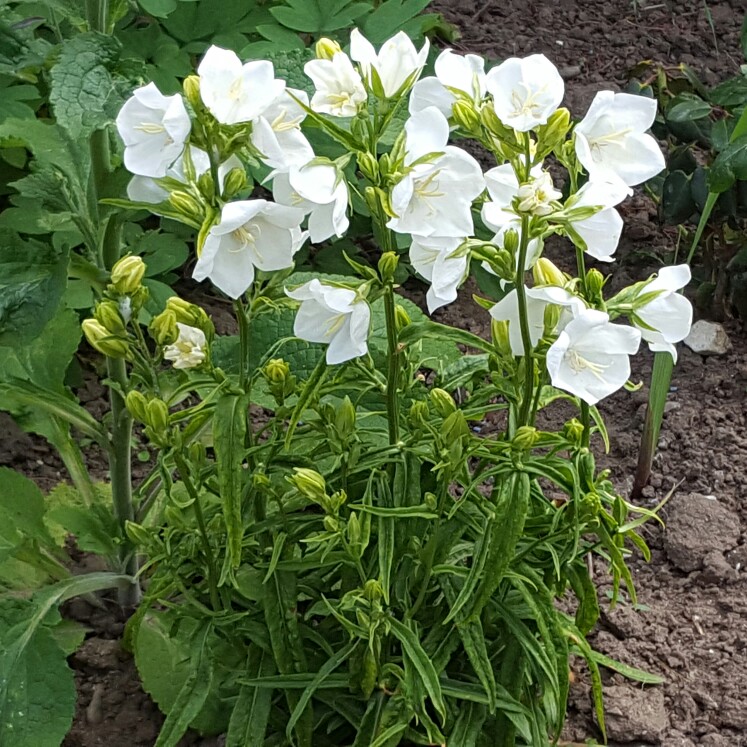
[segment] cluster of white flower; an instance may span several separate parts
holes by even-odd
[[[585,171],[589,179],[565,199],[537,154],[559,114],[565,85],[554,65],[542,55],[508,59],[486,73],[483,58],[445,51],[435,61],[435,77],[420,78],[429,50],[427,42],[419,51],[401,31],[377,50],[356,30],[352,32],[349,56],[335,42],[321,41],[319,58],[306,63],[305,72],[316,88],[311,98],[277,79],[270,61],[241,62],[235,53],[211,46],[197,68],[200,105],[221,128],[242,128],[251,153],[270,167],[273,199],[224,200],[219,212],[207,219],[194,277],[211,281],[233,299],[241,297],[253,283],[256,270],[268,272],[290,268],[302,243],[342,236],[348,229],[349,186],[343,170],[348,158],[336,162],[317,157],[300,127],[307,116],[366,120],[372,100],[393,109],[403,97],[409,97],[409,117],[376,188],[385,191],[387,229],[411,237],[409,259],[415,270],[431,284],[426,298],[430,312],[453,301],[469,270],[474,204],[480,201],[482,222],[494,233],[493,245],[500,250],[524,230],[524,267],[515,267],[508,294],[490,310],[495,320],[507,322],[511,351],[519,357],[527,350],[521,331],[518,287],[542,254],[544,238],[554,232],[567,236],[582,251],[598,260],[612,262],[622,231],[622,219],[616,208],[636,186],[664,168],[663,154],[648,131],[656,114],[656,101],[644,97],[601,91],[584,117],[573,129],[570,143],[567,115],[557,143],[541,152],[548,154],[565,142],[573,180]],[[636,352],[642,337],[654,349],[676,353],[674,344],[686,336],[693,315],[688,301],[677,292],[690,280],[688,267],[664,268],[655,279],[634,287],[615,313],[593,308],[574,282],[540,283],[524,289],[531,347],[547,339],[546,365],[553,384],[592,404],[623,386],[630,374],[629,355]],[[235,156],[196,147],[192,118],[181,95],[163,96],[152,83],[136,91],[118,115],[117,125],[125,146],[125,165],[134,175],[127,193],[134,202],[160,203],[168,199],[172,184],[185,184],[211,172],[221,196],[228,174],[242,164]],[[328,344],[328,363],[337,364],[365,354],[371,313],[363,293],[314,280],[286,294],[301,303],[294,331],[299,338]],[[448,143],[451,132],[469,119],[479,125],[489,113],[518,147],[487,174],[467,151]],[[356,152],[360,169],[367,176],[362,156],[379,163],[375,141],[372,150]],[[626,315],[633,326],[613,324],[610,317]],[[500,138],[495,134],[496,152],[501,154]]]

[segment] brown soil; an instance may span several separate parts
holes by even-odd
[[[739,323],[726,324],[734,347],[725,357],[701,357],[683,348],[675,372],[651,484],[644,492],[645,505],[652,508],[674,487],[676,492],[664,511],[666,530],[652,524],[644,530],[653,552],[651,564],[632,560],[639,599],[638,610],[625,602],[606,612],[591,644],[604,653],[666,677],[665,685],[644,689],[610,673],[605,678],[610,743],[678,747],[747,747],[747,505],[743,500],[747,487],[747,337]],[[544,52],[560,67],[567,81],[567,104],[580,116],[598,88],[623,89],[628,68],[645,58],[672,64],[688,62],[709,85],[740,71],[739,32],[745,0],[670,1],[642,0],[439,0],[433,5],[462,30],[456,49],[497,57]],[[82,649],[71,658],[79,689],[78,713],[65,747],[152,747],[163,719],[140,687],[132,660],[118,647],[123,623],[114,610],[96,610],[77,600],[66,611],[92,630]],[[634,360],[634,378],[645,383],[636,394],[620,393],[601,403],[609,427],[613,450],[602,458],[626,495],[634,469],[652,358],[644,351]],[[626,231],[611,282],[621,285],[656,269],[656,258],[671,252],[676,235],[658,228],[655,206],[639,195],[625,205]],[[0,412],[0,462],[25,472],[47,490],[64,477],[64,468],[42,440],[27,436]],[[580,744],[600,737],[592,715],[587,674],[579,664],[564,739]],[[438,314],[438,318],[482,334],[486,329],[485,313],[472,303],[467,290],[461,300]],[[98,417],[106,410],[102,388],[91,376],[78,393]],[[87,454],[93,473],[103,479],[107,468],[100,454]],[[229,331],[225,304],[209,303],[223,331]],[[217,747],[222,741],[189,736],[181,744]],[[561,265],[563,250],[550,248]],[[610,582],[600,574],[603,596]]]

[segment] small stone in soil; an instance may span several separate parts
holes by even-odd
[[[692,327],[689,334],[684,341],[685,345],[695,352],[702,355],[721,355],[726,353],[731,347],[731,342],[725,330],[721,324],[704,320],[698,320]]]
[[[661,744],[660,735],[669,724],[665,706],[664,695],[662,689],[640,689],[624,685],[605,688],[605,716],[608,738],[612,741],[628,744],[641,740],[655,744]]]

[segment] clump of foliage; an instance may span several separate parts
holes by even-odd
[[[652,684],[659,679],[594,653],[586,639],[600,613],[587,556],[593,554],[612,571],[615,596],[636,594],[626,562],[632,548],[649,553],[637,530],[653,513],[627,504],[595,463],[592,447],[608,440],[596,403],[629,384],[630,358],[642,342],[671,353],[690,328],[691,306],[678,292],[690,277],[686,267],[673,267],[608,297],[601,272],[585,270],[585,255],[612,262],[622,222],[614,206],[661,167],[662,155],[646,130],[656,114],[651,100],[602,91],[577,126],[560,106],[565,86],[556,69],[541,55],[507,61],[485,74],[482,59],[442,53],[434,77],[420,79],[429,49],[399,34],[378,49],[354,30],[348,56],[337,43],[322,39],[303,69],[313,85],[293,89],[269,62],[243,62],[232,50],[210,46],[179,94],[166,95],[153,84],[138,87],[115,116],[129,178],[126,188],[111,177],[107,143],[92,139],[95,208],[111,220],[95,224],[101,271],[93,313],[82,324],[87,341],[107,360],[113,412],[109,427],[94,420],[64,390],[15,377],[0,389],[27,417],[75,428],[111,454],[113,517],[99,511],[101,489],[86,481],[74,453],[67,454],[79,498],[61,495],[53,516],[22,478],[31,502],[15,507],[7,544],[15,561],[44,557],[47,586],[21,606],[5,598],[0,727],[21,745],[59,744],[69,717],[69,675],[61,661],[80,636],[61,634],[55,605],[72,595],[118,585],[123,604],[137,606],[126,635],[146,687],[167,716],[157,747],[174,746],[188,728],[227,735],[227,744],[379,747],[416,744],[545,745],[558,740],[565,716],[571,655],[587,660],[602,734],[601,665]],[[127,234],[116,230],[119,211],[139,209],[182,223],[195,237],[194,278],[209,281],[233,301],[239,335],[218,335],[206,310],[172,294],[156,314],[144,314],[151,299],[145,261],[133,253],[120,257]],[[429,311],[451,303],[474,262],[499,279],[505,295],[499,302],[476,299],[493,317],[489,340],[431,321],[396,291],[402,243],[412,266],[428,283]],[[344,274],[303,273],[295,265],[303,244],[347,234],[351,200],[369,213],[378,250],[370,264],[342,255]],[[116,573],[67,578],[55,544],[62,526],[111,557]],[[64,692],[43,735],[17,703],[36,684]],[[132,422],[140,424],[158,459],[151,475],[133,488],[129,467]],[[554,233],[570,239],[578,271],[568,276],[542,256],[543,239]],[[448,144],[450,130],[485,145],[498,164],[486,174],[466,151]],[[578,412],[557,430],[541,430],[538,415],[562,402]],[[543,164],[551,153],[569,174],[566,199]],[[475,240],[475,207],[494,238]],[[320,132],[339,149],[332,157],[315,147]],[[24,276],[12,279],[19,299],[33,289]],[[474,426],[487,418],[502,425],[491,434]],[[556,602],[573,597],[576,613],[565,613]],[[262,174],[264,190],[255,192],[251,173]]]
[[[734,314],[746,317],[745,294],[747,287],[747,107],[747,67],[743,66],[740,74],[711,88],[705,86],[686,65],[674,68],[646,63],[632,71],[641,82],[635,86],[644,94],[656,96],[662,113],[653,131],[670,145],[666,173],[656,178],[649,186],[659,200],[661,217],[667,223],[678,226],[689,223],[698,227],[690,234],[681,233],[689,263],[697,246],[702,245],[702,275],[697,298],[703,309],[716,318]],[[747,60],[747,22],[742,31],[742,49]]]

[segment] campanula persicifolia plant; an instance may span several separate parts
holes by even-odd
[[[636,530],[651,514],[620,497],[592,453],[608,437],[596,403],[629,384],[630,361],[644,339],[652,349],[670,351],[688,333],[692,309],[680,291],[690,278],[687,266],[673,267],[608,297],[602,273],[585,269],[585,256],[612,263],[623,225],[616,206],[664,165],[658,145],[646,132],[656,115],[654,101],[602,90],[577,125],[561,105],[565,86],[553,64],[542,55],[507,60],[486,73],[481,57],[441,53],[433,77],[420,77],[428,54],[400,33],[377,50],[355,30],[348,53],[327,39],[304,69],[316,87],[312,97],[286,86],[267,61],[242,63],[233,53],[213,46],[184,84],[184,96],[163,96],[152,83],[136,91],[117,117],[133,204],[182,221],[195,229],[197,255],[193,273],[233,299],[239,338],[217,337],[209,316],[197,306],[174,296],[142,335],[137,263],[123,258],[125,281],[113,282],[84,331],[92,345],[131,368],[126,407],[158,450],[159,472],[148,502],[126,528],[143,559],[144,600],[127,630],[147,687],[169,715],[159,744],[174,744],[190,723],[204,731],[227,731],[228,744],[378,747],[401,745],[544,745],[559,739],[565,716],[571,654],[583,656],[589,665],[600,728],[604,730],[599,665],[619,666],[595,653],[585,640],[600,612],[587,558],[592,553],[635,601],[626,559],[632,549],[649,552]],[[407,260],[427,283],[430,312],[454,301],[474,262],[499,277],[506,294],[497,303],[476,299],[492,316],[490,340],[421,317],[397,292],[393,276],[408,242]],[[294,274],[294,256],[303,244],[345,234],[352,199],[370,211],[380,252],[376,266],[352,262],[347,277]],[[183,655],[169,682],[150,663],[155,632]],[[544,241],[553,234],[567,237],[576,272],[568,275],[542,256]],[[470,154],[449,142],[453,132],[484,145],[497,162],[486,174]],[[336,161],[315,154],[305,134],[314,127],[347,149]],[[543,430],[541,413],[561,400],[578,411],[558,430]],[[266,173],[263,197],[247,192],[246,168]],[[567,198],[545,166],[551,157],[567,171]],[[380,145],[404,111],[409,115],[388,151]],[[477,213],[495,238],[474,239]],[[478,424],[489,414],[502,428],[483,435]],[[556,603],[570,595],[576,602],[573,616]],[[624,672],[649,682],[655,679],[628,667]],[[460,355],[457,342],[480,352]]]

